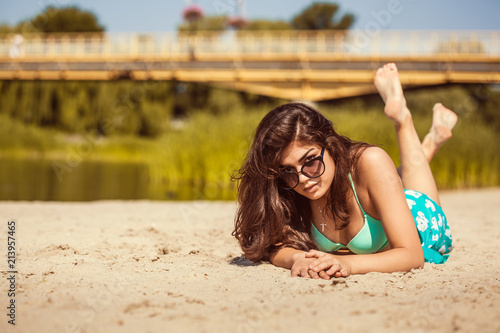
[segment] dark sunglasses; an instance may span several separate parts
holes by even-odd
[[[289,168],[282,171],[279,177],[280,182],[280,186],[284,188],[291,189],[295,188],[299,183],[299,174],[302,174],[309,178],[317,178],[321,176],[325,171],[325,165],[323,159],[324,152],[325,148],[323,147],[319,156],[313,158],[302,165],[300,172],[298,172],[293,168]]]

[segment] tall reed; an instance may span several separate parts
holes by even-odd
[[[149,168],[150,198],[177,198],[206,200],[225,199],[235,199],[237,189],[230,176],[238,170],[245,157],[258,123],[274,105],[253,110],[235,109],[220,115],[199,112],[195,113],[181,124],[173,127],[156,139],[143,139],[131,136],[111,136],[103,139],[93,146],[82,158],[86,160],[131,161],[145,163]],[[500,185],[500,140],[493,129],[478,120],[471,118],[458,121],[452,138],[442,148],[432,161],[431,166],[438,186],[443,189],[495,186]],[[40,156],[46,159],[63,159],[69,150],[78,148],[79,141],[70,138],[64,133],[22,124],[1,114],[0,123],[3,129],[0,133],[0,156]],[[377,144],[387,151],[397,165],[399,161],[397,142],[392,123],[386,118],[381,110],[369,109],[360,111],[319,106],[321,110],[334,124],[337,131],[356,140]],[[427,115],[414,115],[414,123],[422,139],[431,125],[431,113]]]

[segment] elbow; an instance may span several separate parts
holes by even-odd
[[[275,253],[270,254],[268,258],[268,260],[272,265],[277,266],[276,259],[275,261],[276,257],[276,253],[277,255],[276,251]]]
[[[415,269],[420,269],[424,268],[425,261],[423,258],[421,261],[420,259],[415,267]]]
[[[413,267],[411,268],[417,269],[421,269],[423,268],[425,263],[425,259],[422,248],[420,246],[415,252],[414,256]]]
[[[413,248],[406,248],[405,263],[406,263],[405,267],[405,271],[409,272],[413,270],[414,269],[422,269],[424,266],[425,260],[422,248],[418,246],[418,248],[411,249]]]

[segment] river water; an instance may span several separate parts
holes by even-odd
[[[122,162],[84,161],[69,169],[64,163],[40,159],[30,159],[0,158],[0,200],[81,201],[107,200],[234,200],[234,186],[201,182],[196,183],[189,181],[174,184],[165,179],[155,180],[151,179],[148,165],[140,163]]]

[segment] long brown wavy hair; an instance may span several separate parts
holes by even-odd
[[[311,237],[312,214],[308,199],[292,190],[286,189],[278,185],[279,168],[283,152],[289,144],[295,141],[305,144],[317,145],[328,150],[335,164],[335,173],[333,182],[327,196],[327,208],[334,219],[337,230],[347,227],[349,217],[347,206],[347,199],[352,193],[348,176],[363,150],[370,146],[366,143],[353,141],[346,137],[338,134],[334,129],[331,122],[315,109],[302,103],[288,103],[271,110],[261,121],[256,130],[253,143],[241,168],[233,179],[239,180],[238,191],[238,199],[239,205],[235,220],[235,228],[232,235],[236,237],[246,257],[252,261],[269,260],[270,255],[285,246],[306,251],[313,248],[317,248]]]

